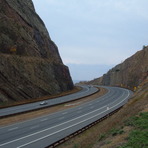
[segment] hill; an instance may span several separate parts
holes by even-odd
[[[0,21],[1,19],[0,28],[0,89],[0,102],[6,102],[22,100],[27,99],[40,97],[46,95],[50,95],[73,89],[73,83],[69,71],[68,67],[64,65],[58,51],[58,48],[54,42],[52,41],[44,24],[36,12],[31,0],[24,0],[26,1],[18,0],[0,0]]]
[[[92,84],[104,85],[119,86],[124,87],[132,89],[135,87],[139,87],[137,86],[140,84],[147,78],[148,74],[148,46],[144,46],[144,48],[136,53],[132,56],[127,59],[122,63],[117,65],[113,68],[111,69],[105,74],[101,77],[93,80],[87,83]]]

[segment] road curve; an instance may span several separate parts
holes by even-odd
[[[40,105],[40,103],[41,101],[33,103],[26,104],[17,106],[10,107],[2,109],[0,109],[0,117],[11,115],[15,114],[29,111],[38,109],[43,108],[50,106],[56,105],[67,102],[74,100],[79,99],[83,97],[89,96],[89,95],[93,94],[98,91],[98,88],[94,87],[90,87],[86,85],[85,86],[81,86],[82,88],[82,90],[78,92],[68,95],[52,99],[46,100],[47,104],[45,105]]]
[[[124,105],[128,100],[131,97],[132,93],[131,91],[123,88],[111,87],[103,87],[108,89],[108,93],[105,94],[105,95],[94,100],[83,104],[76,107],[44,116],[23,122],[0,128],[0,148],[34,148],[32,147],[38,148],[42,148],[46,147],[59,140],[71,134],[97,120],[101,118],[111,112]]]

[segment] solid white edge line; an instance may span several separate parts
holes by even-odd
[[[109,110],[107,110],[106,108],[106,110],[89,118],[86,119],[72,125],[67,127],[55,132],[45,136],[37,139],[28,143],[25,144],[17,147],[17,148],[21,148],[28,145],[38,141],[46,138],[53,135],[65,130],[72,127],[82,123],[95,117]],[[129,90],[128,92],[128,96],[123,100],[117,104],[111,107],[110,108],[110,109],[116,107],[114,106],[118,106],[118,104],[119,104],[126,100],[129,96]]]
[[[73,119],[66,122],[64,122],[58,125],[48,128],[32,134],[19,138],[2,144],[0,144],[0,146],[3,146],[13,142],[18,141],[22,139],[27,138],[34,135],[41,133],[48,130],[62,125],[75,120],[90,114],[99,110],[105,107],[108,107],[106,106],[108,105],[104,106],[103,107],[88,113]],[[88,120],[95,117],[96,116],[100,115],[100,114],[105,112],[106,111],[108,110],[106,110],[102,112],[92,117],[86,119],[78,123],[79,124]],[[112,107],[110,107],[110,109],[113,108],[124,101],[129,97],[129,90],[125,90],[128,91],[128,96],[123,100],[117,104]],[[46,135],[46,137],[39,138],[39,140],[43,139],[51,135],[50,133],[50,135]],[[37,140],[30,142],[29,144],[36,142]],[[75,126],[75,125],[76,124],[72,125],[69,127]],[[16,148],[20,148],[22,147],[18,147]],[[59,132],[62,131],[61,129]],[[55,133],[57,133],[56,131]]]
[[[11,128],[13,126],[17,126],[15,125],[19,126],[21,124],[25,123],[29,121],[33,121],[37,119],[38,119],[38,120],[47,116],[48,118],[49,115],[44,115],[46,116],[43,116],[36,118],[24,121],[20,122],[16,124],[17,123],[9,125],[0,127],[0,129],[2,129],[10,127]],[[56,112],[57,113],[51,113],[50,115],[54,115],[54,114],[58,113]],[[87,87],[86,92],[89,90]],[[62,111],[57,112],[59,113],[64,111],[62,110]],[[82,93],[82,92],[81,91],[81,93]],[[83,93],[84,93],[84,92],[83,91]],[[73,94],[72,93],[72,95],[73,95]],[[66,102],[65,101],[65,103],[66,103]]]
[[[53,135],[65,130],[77,125],[82,123],[95,117],[105,112],[106,112],[106,110],[102,112],[91,117],[81,121],[72,125],[67,127],[55,132],[45,136],[37,139],[28,143],[25,144],[17,147],[17,148],[21,148],[28,145],[40,140],[41,140]]]
[[[103,108],[107,106],[104,106],[98,109],[83,115],[76,118],[70,120],[62,123],[49,128],[42,130],[32,134],[19,138],[5,143],[1,144],[0,145],[1,146],[8,144],[13,142],[18,141],[22,139],[27,138],[29,137],[43,132],[57,127],[65,124],[78,119],[90,114],[97,111],[102,109]]]

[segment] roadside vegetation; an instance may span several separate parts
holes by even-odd
[[[125,125],[128,126],[132,127],[133,129],[129,134],[128,138],[127,139],[127,143],[126,143],[119,147],[120,148],[130,148],[128,147],[137,148],[144,148],[148,147],[148,112],[144,112],[142,113],[141,113],[136,116],[129,118],[129,121],[128,119],[126,123],[125,121]]]
[[[112,129],[104,135],[103,136],[101,135],[99,139],[100,143],[105,143],[99,146],[102,148],[108,148],[112,147],[119,148],[147,148],[148,146],[148,112],[142,112],[136,115],[131,117],[125,121],[123,125],[117,128],[114,128]]]

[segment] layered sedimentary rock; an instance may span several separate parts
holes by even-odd
[[[51,39],[43,22],[40,18],[35,11],[33,4],[31,0],[0,0],[0,101],[19,100],[40,97],[46,95],[50,95],[62,92],[73,88],[73,83],[69,71],[68,67],[64,65],[59,54],[58,49],[55,43]]]
[[[136,87],[145,80],[147,79],[148,75],[148,46],[144,46],[143,49],[124,61],[124,62],[116,66],[110,70],[100,78],[94,80],[88,83],[94,84],[109,85],[117,86],[121,86],[131,88]]]

